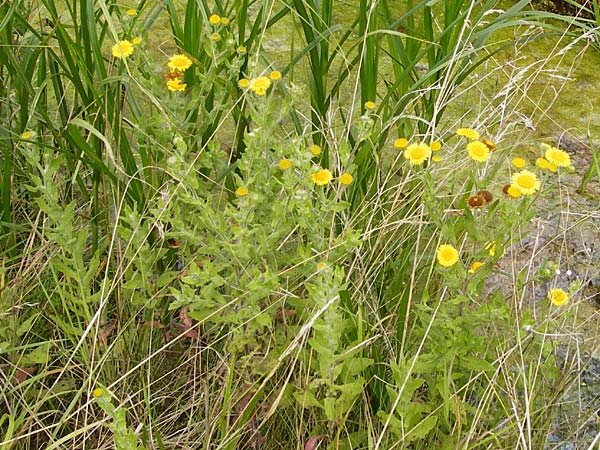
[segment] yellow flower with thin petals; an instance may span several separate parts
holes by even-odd
[[[25,131],[21,134],[21,138],[25,140],[29,140],[34,137],[34,133],[31,131]]]
[[[544,158],[537,158],[536,162],[536,166],[540,169],[545,170],[549,170],[549,161]]]
[[[416,144],[411,144],[405,149],[403,154],[404,158],[410,161],[411,165],[422,165],[431,155],[431,148],[425,143],[418,143]]]
[[[480,135],[477,131],[470,128],[460,128],[456,130],[456,134],[460,136],[463,136],[467,138],[472,140],[476,140],[478,139]]]
[[[527,170],[523,170],[512,175],[511,180],[511,185],[519,189],[523,195],[532,195],[540,189],[540,182],[536,174]]]
[[[376,103],[372,101],[366,101],[364,105],[365,109],[370,110],[374,110],[376,107]]]
[[[551,147],[545,150],[545,158],[549,163],[553,163],[558,167],[571,167],[571,162],[570,157],[568,153],[555,147]]]
[[[171,70],[176,71],[183,72],[192,66],[192,60],[185,55],[181,54],[176,54],[171,57],[167,65]]]
[[[318,185],[325,185],[329,183],[332,179],[333,177],[331,173],[328,169],[320,169],[320,170],[312,174],[311,173],[311,178],[312,182]]]
[[[512,164],[515,168],[520,169],[526,166],[527,164],[526,160],[522,158],[518,157],[517,157],[512,160]]]
[[[138,36],[137,36],[132,39],[132,43],[135,45],[138,45],[142,43],[142,38]]]
[[[432,161],[435,162],[441,162],[443,160],[442,156],[438,155],[436,155],[432,157]]]
[[[468,271],[471,274],[473,274],[480,268],[484,265],[484,263],[479,261],[474,261],[471,265]]]
[[[224,26],[227,26],[230,22],[230,21],[227,17],[223,17],[220,19],[220,23]]]
[[[475,161],[480,162],[484,162],[488,160],[489,154],[489,148],[482,142],[476,140],[467,144],[467,151],[470,157]]]
[[[511,197],[514,198],[518,198],[522,196],[523,194],[521,190],[517,187],[512,185],[510,185],[507,190],[507,194]]]
[[[243,78],[238,81],[238,86],[243,89],[247,88],[250,84],[250,81],[244,78]]]
[[[103,390],[100,388],[95,388],[92,393],[95,398],[99,398],[102,397],[103,393]]]
[[[353,181],[353,176],[350,174],[346,172],[341,175],[339,179],[341,184],[346,186],[350,185]]]
[[[559,288],[549,289],[547,296],[548,300],[555,306],[562,306],[568,302],[568,295],[563,289]]]
[[[215,32],[211,34],[211,39],[214,41],[219,41],[221,40],[221,36],[220,34]]]
[[[181,79],[179,78],[173,78],[168,80],[167,81],[167,87],[169,91],[176,92],[183,92],[187,86],[186,83],[182,83]]]
[[[321,147],[317,145],[312,145],[309,149],[312,155],[317,156],[321,154]]]
[[[451,245],[447,244],[443,244],[438,247],[436,254],[438,263],[444,267],[450,267],[457,263],[459,259],[459,254],[457,250]]]
[[[408,144],[408,140],[405,138],[399,138],[394,141],[394,147],[399,149],[406,148]]]
[[[496,147],[495,143],[490,140],[486,138],[482,138],[481,141],[482,142],[487,146],[490,151],[494,151],[496,148]]]
[[[237,196],[242,197],[246,196],[249,192],[247,188],[245,187],[238,187],[235,192]]]
[[[291,168],[292,164],[291,160],[285,158],[280,160],[278,165],[281,170],[287,170]]]
[[[433,141],[430,145],[430,147],[433,153],[434,152],[438,151],[441,149],[442,145],[439,141]]]
[[[132,17],[136,15],[137,13],[138,12],[134,9],[128,9],[126,12],[127,15]]]
[[[210,16],[209,19],[210,24],[214,25],[218,25],[221,21],[221,17],[219,15],[215,14],[214,14]]]
[[[116,58],[120,59],[124,59],[132,55],[134,51],[134,46],[129,40],[123,40],[118,43],[112,46],[112,55]]]
[[[269,77],[272,81],[276,81],[282,78],[280,77],[282,76],[280,71],[275,70],[270,73]]]
[[[259,96],[265,96],[267,89],[271,86],[271,81],[267,76],[262,76],[250,81],[250,88],[252,92]]]

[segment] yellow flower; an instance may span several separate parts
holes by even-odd
[[[518,198],[522,196],[523,195],[521,190],[517,187],[512,185],[510,185],[507,190],[507,194],[511,197],[514,198]]]
[[[571,167],[571,162],[570,157],[568,153],[555,147],[551,147],[546,149],[545,154],[545,158],[549,163],[553,163],[558,167]]]
[[[376,107],[376,103],[372,101],[366,101],[364,105],[365,109],[370,110],[374,110]]]
[[[238,86],[243,89],[247,88],[250,84],[250,81],[244,78],[243,78],[238,81]]]
[[[21,138],[25,140],[29,140],[34,137],[34,133],[31,131],[25,131],[21,134]]]
[[[331,181],[333,177],[331,173],[328,169],[320,169],[320,170],[312,174],[311,173],[311,178],[312,182],[318,185],[325,185],[329,183],[329,181]]]
[[[142,38],[138,36],[137,36],[132,39],[132,43],[135,45],[138,45],[142,43]]]
[[[323,262],[319,262],[316,267],[317,267],[317,271],[321,271],[325,269],[327,267],[327,263]]]
[[[249,192],[247,188],[245,187],[238,187],[235,192],[236,195],[240,197],[242,197],[248,195]]]
[[[536,166],[540,169],[545,170],[549,170],[550,164],[545,158],[537,158],[536,162]]]
[[[405,138],[399,138],[394,141],[394,147],[400,149],[407,147],[408,143],[407,139]]]
[[[251,80],[250,84],[250,88],[256,95],[261,96],[265,96],[267,89],[271,86],[271,81],[267,76],[262,76],[258,78]]]
[[[436,254],[438,262],[441,266],[448,267],[452,266],[458,262],[459,256],[458,251],[451,245],[447,244],[443,244],[438,247]]]
[[[127,40],[123,40],[118,43],[112,46],[112,54],[115,58],[122,59],[126,58],[132,55],[134,50],[133,44]]]
[[[317,156],[321,154],[321,150],[320,146],[316,145],[312,145],[309,149],[310,152],[315,156]]]
[[[218,15],[214,14],[209,17],[209,22],[213,25],[218,25],[221,21],[221,17]]]
[[[95,398],[98,398],[102,397],[103,393],[102,389],[100,388],[95,388],[92,393]]]
[[[220,34],[215,32],[211,34],[211,39],[214,41],[219,41],[221,40],[221,36]]]
[[[532,195],[540,189],[540,182],[536,174],[527,170],[523,170],[512,175],[511,181],[511,185],[519,189],[523,195]]]
[[[483,142],[477,141],[472,141],[467,146],[467,151],[470,157],[474,160],[480,162],[484,162],[488,159],[489,155],[489,148]]]
[[[282,78],[280,77],[282,76],[280,71],[275,70],[270,73],[269,77],[272,81],[276,81]]]
[[[176,71],[183,72],[192,66],[192,61],[186,56],[182,54],[176,54],[171,57],[167,65],[171,70]]]
[[[430,147],[433,153],[434,152],[438,151],[441,149],[442,145],[439,141],[433,141],[430,145]]]
[[[240,54],[244,54],[248,51],[247,50],[245,46],[240,46],[237,48],[237,52]]]
[[[226,17],[222,17],[220,20],[221,24],[225,26],[227,26],[230,22],[230,20]]]
[[[289,170],[287,169],[291,168],[292,164],[291,160],[290,160],[286,158],[280,160],[278,165],[281,170]]]
[[[437,155],[436,155],[432,157],[432,161],[435,162],[440,162],[444,159],[441,156]]]
[[[455,131],[457,135],[466,137],[469,139],[474,140],[478,139],[480,135],[479,134],[478,132],[472,129],[468,128],[460,128]]]
[[[174,78],[167,80],[167,87],[169,91],[176,92],[183,92],[187,86],[186,83],[182,83],[180,78]]]
[[[128,9],[126,12],[126,14],[132,17],[136,15],[137,13],[138,12],[134,9]]]
[[[555,306],[561,306],[567,303],[568,299],[568,295],[563,289],[559,288],[549,289],[547,296],[548,300]]]
[[[474,261],[471,265],[469,270],[468,271],[469,273],[474,274],[478,269],[484,265],[485,264],[479,261]]]
[[[403,152],[404,158],[410,161],[411,165],[422,165],[431,155],[431,149],[426,143],[410,144]]]
[[[515,168],[520,169],[527,165],[527,162],[523,158],[517,157],[512,160],[512,164]]]
[[[482,138],[481,141],[487,146],[490,151],[494,151],[496,148],[496,147],[495,143],[490,140],[486,138]]]
[[[491,257],[495,256],[496,252],[496,245],[495,241],[490,241],[485,244],[485,248],[488,252]]]
[[[346,186],[350,185],[353,181],[353,176],[350,174],[346,172],[341,175],[339,179],[341,184]]]

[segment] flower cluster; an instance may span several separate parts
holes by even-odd
[[[276,81],[282,78],[281,72],[274,70],[269,75],[269,77],[265,76],[261,76],[257,78],[253,79],[249,79],[243,78],[238,81],[238,86],[243,89],[250,89],[254,93],[259,96],[264,96],[271,85],[272,81]]]
[[[167,88],[173,92],[183,92],[187,85],[182,82],[183,73],[192,66],[192,60],[185,55],[181,54],[176,54],[171,56],[167,64],[170,71],[167,75]]]

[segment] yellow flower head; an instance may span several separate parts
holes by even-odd
[[[219,41],[221,40],[221,36],[220,34],[215,32],[211,34],[211,39],[214,41]]]
[[[132,55],[134,50],[134,46],[129,40],[123,40],[118,43],[112,46],[112,54],[115,58],[122,59],[126,58]]]
[[[173,78],[168,80],[167,81],[167,87],[169,91],[176,92],[183,92],[187,86],[186,83],[182,83],[181,79],[179,78]]]
[[[549,161],[544,158],[537,158],[536,162],[536,166],[540,169],[545,170],[549,170],[550,165],[549,162]]]
[[[559,149],[555,147],[551,147],[546,149],[545,154],[545,158],[549,163],[553,163],[558,167],[571,167],[571,162],[569,154],[564,151]]]
[[[435,162],[440,162],[444,159],[442,157],[438,155],[434,155],[432,158],[432,161]]]
[[[282,78],[280,77],[282,76],[280,71],[275,70],[270,73],[269,77],[272,81],[276,81]]]
[[[316,267],[319,272],[327,268],[327,263],[325,262],[319,262]]]
[[[31,131],[25,131],[21,134],[21,138],[25,140],[29,140],[33,138],[34,137],[34,133]]]
[[[340,177],[339,180],[341,184],[346,186],[350,185],[353,181],[353,176],[350,174],[346,172],[347,173],[343,173]]]
[[[243,89],[247,88],[250,84],[250,81],[244,78],[243,78],[238,81],[238,86]]]
[[[480,162],[484,162],[488,160],[489,154],[489,148],[482,142],[476,140],[467,144],[467,151],[470,157],[474,160]]]
[[[230,22],[230,21],[227,17],[223,17],[220,19],[220,23],[224,26],[227,26]]]
[[[512,198],[518,198],[522,196],[523,195],[521,190],[517,187],[512,185],[509,185],[506,193]]]
[[[523,170],[512,175],[511,180],[511,185],[519,189],[523,195],[532,195],[540,189],[540,182],[536,174],[527,170]]]
[[[484,265],[484,263],[479,261],[474,261],[471,265],[468,271],[471,274],[473,274],[480,268]]]
[[[221,17],[218,15],[214,14],[210,16],[209,19],[210,24],[217,26],[221,21]]]
[[[490,140],[486,138],[482,138],[481,141],[487,146],[490,151],[494,151],[496,148],[496,147],[495,143]]]
[[[265,76],[261,76],[260,78],[254,79],[250,81],[250,88],[256,95],[260,96],[264,96],[267,90],[271,84],[271,80]]]
[[[366,101],[364,105],[365,109],[370,110],[374,110],[376,107],[376,103],[372,101]]]
[[[138,36],[137,36],[132,39],[132,43],[135,45],[138,45],[142,43],[142,38]]]
[[[285,158],[280,160],[278,165],[281,170],[287,170],[291,168],[292,164],[291,160]]]
[[[318,185],[325,185],[329,183],[332,179],[333,177],[331,173],[328,169],[320,169],[320,170],[312,174],[311,173],[311,178],[312,182]]]
[[[171,57],[167,65],[171,70],[176,71],[183,72],[192,66],[192,61],[186,56],[182,54],[176,54]]]
[[[99,398],[102,397],[103,394],[103,390],[101,388],[97,388],[93,390],[92,394],[95,398]]]
[[[405,149],[403,154],[404,158],[410,161],[411,165],[422,165],[431,155],[431,148],[425,143],[418,143],[416,144],[411,144]]]
[[[473,140],[477,140],[480,136],[478,132],[472,129],[468,128],[460,128],[455,131],[457,135],[466,137],[469,139]]]
[[[394,141],[394,147],[400,149],[407,147],[408,143],[407,139],[405,138],[399,138]]]
[[[515,168],[520,169],[526,166],[527,164],[526,160],[522,158],[518,157],[517,157],[512,160],[512,164]]]
[[[238,187],[235,192],[238,197],[243,197],[247,195],[248,195],[249,192],[247,188],[245,187]]]
[[[561,306],[567,303],[568,299],[568,295],[563,289],[559,288],[549,289],[547,296],[548,300],[555,306]]]
[[[126,12],[127,15],[132,17],[136,15],[137,13],[138,12],[134,9],[128,9]]]
[[[317,145],[312,145],[309,149],[312,155],[317,156],[321,154],[321,147]]]
[[[247,51],[246,47],[244,46],[240,46],[237,48],[237,52],[241,55],[246,53]]]
[[[447,244],[443,244],[438,247],[436,254],[437,256],[438,263],[444,267],[448,267],[452,266],[457,263],[459,258],[459,254],[457,250],[451,245]]]
[[[433,153],[434,152],[438,151],[441,149],[442,145],[439,141],[433,141],[430,145],[430,147]]]
[[[494,241],[490,241],[485,244],[485,248],[488,252],[491,257],[495,256],[496,252],[496,242]]]

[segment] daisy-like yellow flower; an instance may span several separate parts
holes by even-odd
[[[555,306],[562,306],[568,302],[568,295],[563,289],[559,288],[549,289],[547,296],[548,300]]]
[[[279,162],[278,167],[282,170],[284,171],[290,169],[292,165],[292,161],[286,158],[279,160]]]
[[[259,96],[265,96],[267,89],[271,86],[271,81],[267,76],[262,76],[255,79],[251,80],[250,84],[250,88],[252,92]]]
[[[350,185],[353,181],[353,176],[350,174],[346,172],[340,176],[339,180],[341,184],[346,186]]]
[[[282,78],[280,77],[282,76],[280,71],[275,70],[270,73],[269,77],[272,81],[276,81]]]
[[[235,194],[239,197],[243,197],[247,195],[248,195],[249,191],[246,187],[238,187],[235,192]]]
[[[167,65],[171,70],[176,71],[183,72],[192,66],[192,61],[186,56],[182,54],[174,54],[168,61]]]
[[[460,136],[463,136],[467,138],[472,140],[476,140],[478,139],[480,135],[476,130],[469,128],[460,128],[456,130],[456,134]]]
[[[441,149],[442,145],[439,141],[432,141],[430,145],[430,147],[433,153],[434,152],[438,151]]]
[[[103,394],[103,390],[101,388],[97,388],[93,390],[92,394],[95,398],[99,398],[102,397]]]
[[[410,161],[411,165],[422,165],[431,155],[431,148],[425,143],[418,143],[416,144],[411,144],[405,149],[403,154],[404,158]]]
[[[519,189],[523,195],[532,195],[540,189],[540,182],[536,174],[527,170],[523,170],[512,175],[511,180],[511,185]]]
[[[327,263],[325,262],[319,262],[316,267],[319,272],[323,270],[327,267]]]
[[[470,157],[475,161],[480,162],[484,162],[488,160],[489,154],[489,149],[483,142],[475,140],[476,141],[470,142],[467,146],[467,151]]]
[[[211,34],[211,39],[214,41],[219,41],[221,40],[221,36],[220,34],[215,32]]]
[[[570,157],[568,153],[555,147],[551,147],[546,149],[545,154],[545,158],[549,163],[553,163],[558,167],[571,167],[571,162]]]
[[[443,244],[438,247],[436,254],[438,263],[444,267],[450,267],[457,263],[459,258],[459,254],[457,250],[451,245],[447,244]]]
[[[124,59],[132,55],[134,51],[134,46],[129,40],[123,40],[118,43],[112,46],[112,55],[116,58],[120,59]]]
[[[471,274],[473,274],[480,268],[484,265],[484,263],[479,261],[474,261],[471,265],[468,271]]]
[[[224,26],[227,26],[230,22],[230,21],[227,17],[223,17],[220,19],[220,23]]]
[[[312,174],[311,173],[311,178],[312,182],[318,185],[325,185],[329,183],[332,179],[333,177],[331,172],[327,169],[320,169],[320,170]]]
[[[21,134],[21,138],[25,140],[29,140],[34,137],[34,133],[31,131],[25,131]]]
[[[495,143],[490,140],[486,138],[482,138],[481,141],[482,142],[487,146],[490,151],[494,151],[496,148],[496,147]]]
[[[210,24],[217,26],[221,21],[221,17],[219,15],[215,14],[214,14],[210,16],[209,19]]]
[[[142,43],[142,38],[138,36],[137,36],[132,39],[132,43],[135,45],[138,45]]]
[[[536,161],[536,166],[540,169],[545,170],[549,170],[550,164],[549,166],[549,161],[544,158],[537,158]]]
[[[238,81],[238,86],[243,89],[247,88],[250,84],[250,81],[247,79],[243,78]]]
[[[517,157],[513,159],[511,163],[515,168],[520,169],[526,166],[527,164],[526,160],[522,158],[518,157]]]
[[[366,101],[364,105],[365,109],[370,110],[374,110],[376,107],[376,103],[372,101]]]
[[[317,156],[321,154],[321,147],[317,145],[312,145],[309,149],[312,155]]]
[[[399,138],[394,141],[394,147],[399,149],[406,148],[408,144],[408,140],[405,138]]]
[[[131,17],[135,16],[137,13],[138,12],[134,9],[128,9],[126,12],[127,15]]]
[[[436,155],[435,154],[432,158],[432,161],[435,162],[441,162],[443,160],[442,156]]]
[[[179,78],[173,78],[168,80],[167,81],[167,87],[169,91],[176,92],[183,92],[187,86],[186,83],[182,83],[181,79]]]
[[[518,198],[522,196],[523,195],[521,190],[518,187],[511,185],[507,188],[507,195],[508,195],[512,198]]]

